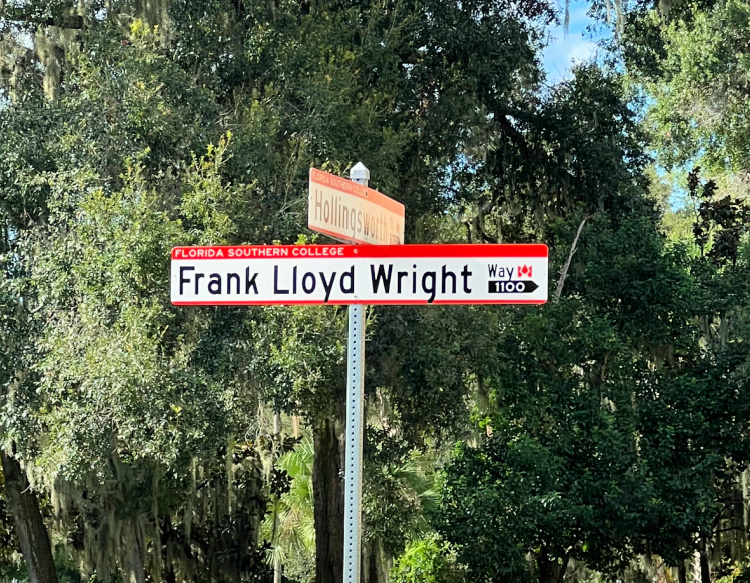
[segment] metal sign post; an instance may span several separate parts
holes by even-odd
[[[364,351],[365,306],[352,304],[349,308],[349,326],[347,352],[347,370],[345,464],[344,513],[344,583],[359,583],[359,561],[361,554],[361,516],[362,482],[363,421],[364,409]]]
[[[345,421],[346,432],[345,446],[344,529],[344,583],[358,583],[360,579],[361,535],[362,467],[364,398],[364,363],[365,347],[364,343],[365,311],[364,305],[350,305],[348,310],[349,322],[347,353],[347,383]],[[370,171],[360,162],[349,171],[351,180],[368,187]]]

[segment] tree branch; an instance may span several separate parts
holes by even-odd
[[[3,10],[0,4],[0,18],[13,22],[17,22],[41,26],[55,26],[66,29],[82,29],[84,25],[83,17],[79,15],[61,15],[58,17],[44,17],[31,13],[25,12],[19,8],[5,7]]]
[[[570,265],[573,256],[576,250],[579,237],[586,222],[591,217],[588,215],[584,217],[579,226],[568,256],[563,268],[561,274],[553,299],[553,303],[557,303],[560,298]]]

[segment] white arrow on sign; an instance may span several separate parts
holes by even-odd
[[[520,244],[516,245],[426,245],[336,246],[319,245],[291,246],[180,247],[172,250],[171,299],[175,305],[289,305],[322,304],[541,304],[548,300],[548,249],[544,244]]]

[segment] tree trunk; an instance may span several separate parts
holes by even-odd
[[[681,560],[678,564],[678,583],[687,583],[687,570],[686,565],[684,560]]]
[[[361,563],[361,579],[362,583],[387,583],[389,579],[390,565],[390,560],[385,554],[381,539],[363,541],[363,545]]]
[[[0,450],[0,457],[4,474],[6,501],[11,510],[15,528],[20,544],[23,556],[28,569],[30,583],[57,583],[58,579],[52,555],[50,542],[36,495],[30,490],[28,481],[18,461]]]
[[[711,583],[711,579],[710,572],[706,538],[702,536],[700,540],[699,557],[700,571],[701,583]]]
[[[274,446],[275,447],[277,456],[281,455],[282,437],[282,422],[281,413],[277,411],[274,411],[273,416],[273,424]],[[277,553],[274,558],[274,562],[273,567],[274,571],[273,576],[273,583],[282,583],[282,574],[283,566],[280,558]],[[274,533],[277,533],[277,515],[274,511]]]
[[[321,424],[316,426],[313,431],[314,447],[313,480],[314,502],[314,518],[316,541],[316,568],[315,583],[343,583],[343,531],[344,511],[339,440],[334,419],[327,419]]]
[[[539,583],[562,583],[569,560],[567,555],[561,564],[556,560],[550,558],[546,549],[543,546],[538,557],[539,573]]]
[[[138,517],[133,517],[130,522],[130,537],[123,537],[123,541],[126,546],[126,568],[129,573],[129,583],[145,583],[146,579],[142,553],[142,546],[139,531]]]

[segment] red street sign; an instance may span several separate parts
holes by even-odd
[[[172,249],[171,300],[174,305],[294,305],[329,304],[544,304],[548,295],[548,248],[544,244],[457,245],[400,245],[354,246],[335,245],[180,247]]]

